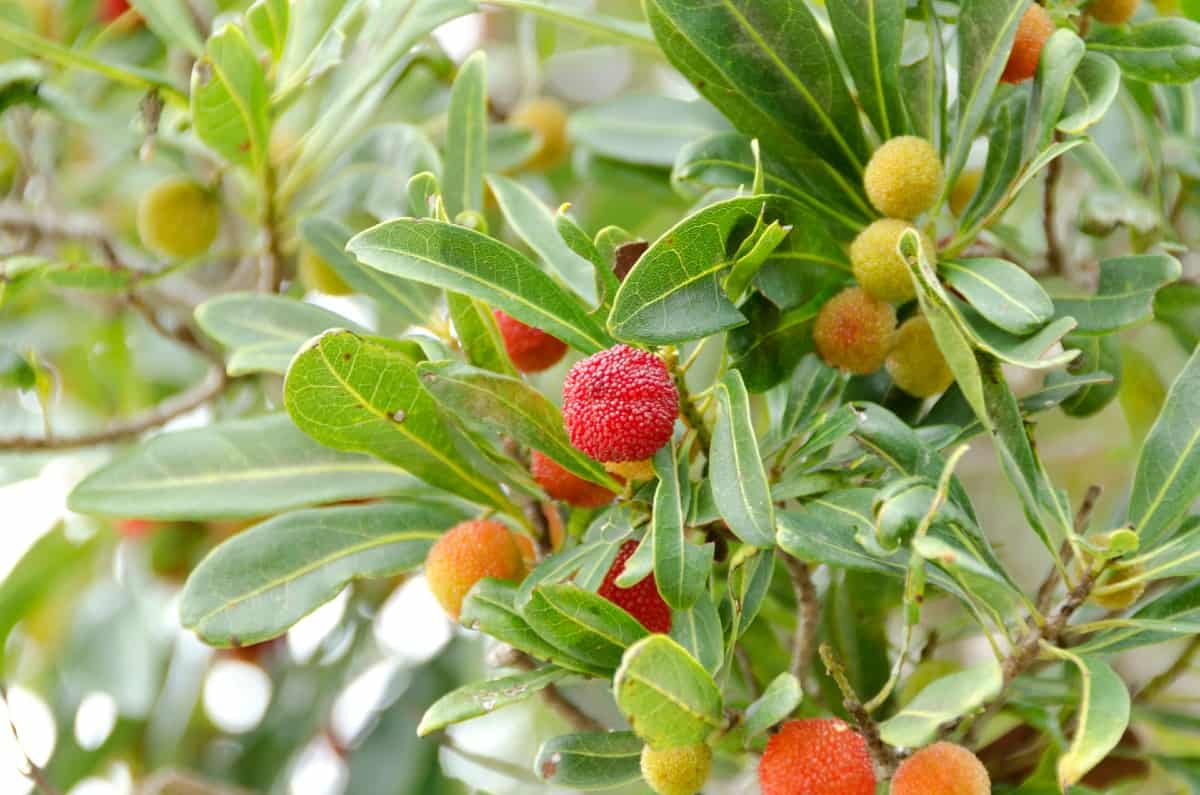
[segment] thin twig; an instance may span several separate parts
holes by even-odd
[[[568,699],[555,684],[550,684],[540,691],[543,701],[569,723],[578,731],[604,731],[605,727],[598,721],[586,713]],[[512,659],[512,665],[527,670],[532,670],[537,667],[537,663],[530,657],[522,652],[516,652]]]
[[[0,683],[0,698],[6,709],[10,729],[18,750],[23,758],[25,769],[18,771],[32,783],[42,795],[61,795],[60,791],[47,779],[44,772],[28,755],[21,744],[19,734],[13,718],[6,685]]]
[[[688,388],[685,373],[678,367],[677,350],[670,348],[664,360],[673,378],[678,393],[680,413],[685,423],[696,432],[698,441],[706,456],[711,448],[711,435],[701,413],[693,403],[692,397]]]
[[[52,209],[36,210],[16,201],[0,201],[0,228],[16,231],[30,232],[42,238],[71,239],[109,240],[109,233],[103,221],[95,216],[78,213],[70,213]]]
[[[740,669],[752,699],[757,700],[763,691],[753,673],[753,667],[749,655],[744,646],[737,644],[734,648],[734,655]]]
[[[143,781],[138,788],[138,795],[252,795],[249,790],[235,788],[198,778],[182,771],[171,769],[157,771]]]
[[[1062,171],[1062,159],[1055,157],[1047,166],[1043,197],[1043,224],[1046,243],[1046,264],[1048,272],[1057,274],[1063,271],[1064,261],[1056,226],[1057,206],[1057,190]],[[1055,141],[1060,140],[1061,134],[1055,133]]]
[[[1154,677],[1138,692],[1136,697],[1138,701],[1151,701],[1174,683],[1181,676],[1190,669],[1193,661],[1200,651],[1200,634],[1192,637],[1179,656],[1167,669]]]
[[[1102,492],[1100,485],[1090,485],[1076,513],[1073,527],[1076,535],[1082,535],[1086,530]],[[1059,565],[1053,565],[1038,589],[1036,605],[1039,613],[1044,614],[1050,609],[1052,597],[1059,582],[1060,570]],[[1069,541],[1064,541],[1059,551],[1059,556],[1064,566],[1070,563],[1072,550]]]
[[[274,169],[268,164],[264,171],[261,190],[263,203],[262,227],[265,238],[260,264],[259,282],[258,287],[260,292],[277,292],[282,282],[283,257],[280,237],[278,211],[276,196],[276,183]]]
[[[791,660],[789,670],[803,685],[807,676],[820,622],[820,606],[816,589],[812,579],[812,571],[810,565],[785,554],[783,558],[791,578],[797,604],[797,626],[793,636]]]
[[[878,725],[866,710],[848,680],[845,670],[829,644],[822,644],[819,649],[819,653],[828,673],[834,680],[843,696],[843,705],[865,740],[872,757],[884,773],[889,777],[897,762],[897,755],[894,749],[882,740]]]

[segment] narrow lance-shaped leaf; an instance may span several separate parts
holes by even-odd
[[[416,361],[405,353],[351,333],[333,331],[317,337],[293,359],[284,384],[284,403],[296,424],[320,443],[342,450],[366,452],[405,469],[430,484],[517,517],[523,516],[495,482],[488,479],[460,452],[432,397],[421,387],[416,370]]]
[[[448,310],[454,329],[455,335],[469,363],[486,370],[515,377],[519,375],[509,357],[493,312],[483,301],[448,290],[446,296]]]
[[[582,790],[609,789],[638,781],[642,778],[640,760],[643,743],[633,732],[616,731],[612,732],[590,732],[561,735],[546,741],[539,750],[534,765],[535,771],[547,782],[558,786]]]
[[[717,385],[718,412],[710,455],[710,475],[715,503],[734,534],[745,543],[764,548],[773,546],[775,534],[775,516],[765,469],[758,447],[750,412],[749,397],[738,370],[728,372]]]
[[[908,121],[900,85],[900,67],[906,7],[905,0],[828,0],[827,7],[831,23],[845,61],[856,86],[859,100],[881,139],[885,140],[908,132]]]
[[[959,672],[937,679],[925,688],[897,714],[880,725],[880,733],[885,742],[899,747],[920,747],[932,741],[944,724],[975,711],[1000,694],[1003,684],[1003,676],[999,665],[993,659]]]
[[[1116,97],[1120,87],[1121,76],[1119,66],[1107,55],[1088,51],[1084,56],[1071,78],[1070,89],[1064,107],[1064,112],[1057,125],[1058,130],[1069,135],[1078,135],[1083,133],[1103,117]]]
[[[424,736],[453,724],[479,717],[527,699],[567,676],[569,672],[554,666],[547,666],[494,679],[471,683],[458,688],[441,697],[426,710],[417,728],[417,736]]]
[[[663,749],[703,742],[724,724],[721,693],[711,675],[675,641],[664,635],[652,635],[629,647],[614,678],[614,692],[618,707],[639,737],[652,747]]]
[[[185,0],[131,0],[130,4],[143,18],[150,29],[165,42],[182,45],[193,55],[199,57],[204,53],[204,43],[196,28],[195,18],[191,9]]]
[[[711,546],[699,547],[689,542],[684,535],[685,510],[682,500],[682,488],[673,445],[668,443],[654,457],[654,468],[659,480],[655,491],[651,533],[655,579],[658,589],[666,602],[673,608],[686,609],[692,605],[707,586],[708,570],[711,565],[713,550]]]
[[[275,414],[222,422],[202,428],[163,433],[145,442],[85,478],[71,493],[68,507],[79,512],[111,516],[133,516],[156,519],[194,519],[256,517],[314,504],[405,493],[415,488],[428,489],[402,470],[385,462],[324,447],[299,430],[285,414]]]
[[[197,60],[193,68],[191,90],[191,109],[192,123],[199,138],[231,163],[248,166],[259,173],[267,166],[267,148],[269,133],[268,103],[269,99],[263,68],[241,29],[233,25],[227,25],[208,39],[204,56]]]
[[[277,62],[281,59],[286,42],[289,26],[289,4],[287,0],[256,0],[246,11],[247,25],[258,41],[270,51],[273,60]]]
[[[435,220],[400,219],[376,226],[361,233],[350,241],[347,248],[365,264],[383,271],[475,297],[504,311],[522,322],[541,329],[585,353],[594,353],[611,345],[611,339],[587,313],[585,307],[518,251],[500,242],[470,229]]]
[[[1054,33],[1044,46],[1039,60],[1036,79],[1030,105],[1036,110],[1029,116],[1036,125],[1033,141],[1034,149],[1042,149],[1052,142],[1057,123],[1062,113],[1075,71],[1085,54],[1085,44],[1071,29],[1061,28]]]
[[[1103,29],[1090,36],[1088,42],[1089,50],[1111,57],[1131,79],[1153,83],[1188,83],[1200,77],[1200,23],[1178,17],[1164,17],[1129,26],[1114,26]]]
[[[715,675],[722,665],[724,653],[724,641],[721,621],[716,604],[707,590],[702,590],[694,604],[689,609],[673,611],[670,636],[682,646],[710,673]]]
[[[647,630],[632,616],[617,604],[573,584],[541,584],[533,590],[529,602],[521,608],[522,615],[533,629],[547,642],[575,657],[610,671],[618,666],[626,649],[647,635]]]
[[[1058,315],[1074,317],[1078,323],[1077,334],[1108,334],[1152,319],[1154,298],[1158,290],[1179,279],[1182,272],[1181,263],[1172,256],[1164,254],[1148,254],[1109,258],[1100,263],[1100,279],[1095,296],[1055,298],[1055,304]]]
[[[1054,304],[1038,282],[1019,266],[1005,260],[990,258],[979,258],[943,262],[938,263],[948,285],[961,294],[989,322],[1013,334],[1030,334],[1050,321],[1054,314]]]
[[[192,572],[180,600],[181,623],[211,645],[233,646],[257,643],[282,634],[297,621],[337,595],[354,578],[392,576],[419,566],[443,529],[468,516],[463,510],[446,503],[414,501],[316,509],[282,514],[228,539]]]
[[[451,90],[447,132],[444,172],[442,181],[443,195],[449,217],[454,220],[464,210],[482,211],[487,130],[486,57],[481,50],[468,58],[459,69]]]
[[[1052,648],[1053,653],[1072,663],[1078,670],[1081,681],[1079,706],[1075,718],[1076,726],[1074,736],[1068,749],[1058,760],[1057,775],[1059,786],[1064,791],[1076,784],[1114,749],[1128,727],[1131,708],[1130,695],[1123,680],[1108,664],[1096,658]]]
[[[940,23],[934,9],[932,0],[920,0],[916,10],[917,16],[913,21],[919,20],[924,26],[924,36],[929,52],[917,62],[901,67],[902,86],[912,130],[918,135],[930,141],[939,152],[944,152],[946,143],[946,84],[945,49],[941,34]]]

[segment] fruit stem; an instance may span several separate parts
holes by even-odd
[[[686,424],[696,432],[698,442],[707,456],[711,447],[711,435],[702,415],[695,406],[686,382],[685,370],[679,367],[677,349],[672,346],[666,350],[663,356],[663,360],[671,374],[677,390],[681,417]]]
[[[791,660],[789,670],[803,686],[806,680],[820,622],[820,605],[810,565],[785,554],[783,559],[792,581],[798,608],[797,625],[793,638]]]

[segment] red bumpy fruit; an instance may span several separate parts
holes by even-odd
[[[500,310],[494,310],[494,316],[503,339],[509,357],[520,372],[527,373],[539,372],[548,369],[562,359],[567,349],[566,343],[539,329],[523,323]]]
[[[1042,51],[1046,42],[1055,31],[1055,25],[1046,10],[1035,2],[1028,8],[1019,22],[1010,54],[1001,77],[1002,81],[1013,84],[1020,83],[1033,77],[1036,72]]]
[[[572,444],[593,458],[605,462],[637,461],[649,458],[670,440],[678,410],[678,394],[671,376],[663,362],[653,354],[624,345],[618,345],[576,363],[567,375],[563,389],[563,416]]]
[[[763,795],[875,795],[876,779],[872,762],[865,740],[845,723],[836,719],[805,719],[786,722],[769,741],[759,766],[759,779]]]
[[[432,546],[426,559],[425,572],[429,588],[450,617],[457,620],[464,597],[479,580],[489,577],[512,581],[519,581],[525,573],[525,565],[519,546],[512,533],[504,524],[491,520],[471,520],[459,523],[444,533]]]
[[[616,583],[617,578],[624,572],[626,563],[639,546],[638,541],[630,540],[623,543],[604,579],[598,591],[599,595],[624,609],[640,622],[646,629],[653,633],[668,634],[671,628],[671,610],[659,593],[654,575],[650,574],[630,588],[621,588]]]
[[[535,450],[532,454],[530,470],[534,478],[552,498],[562,500],[575,507],[593,508],[608,504],[616,496],[610,490],[580,478],[559,465],[552,459]]]

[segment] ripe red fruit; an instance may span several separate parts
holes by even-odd
[[[872,762],[865,740],[840,719],[813,719],[788,721],[769,741],[759,766],[759,779],[763,795],[875,795],[876,779]]]
[[[98,7],[98,15],[103,22],[110,23],[122,16],[130,7],[128,0],[100,0]]]
[[[575,507],[594,508],[610,503],[615,495],[608,489],[580,478],[562,467],[552,459],[535,450],[531,456],[531,472],[534,478],[552,498],[564,501]]]
[[[671,376],[663,362],[651,353],[624,345],[618,345],[576,363],[567,375],[563,389],[563,416],[572,444],[593,458],[603,462],[637,461],[649,458],[670,440],[679,409],[677,391]]]
[[[465,596],[479,580],[489,577],[512,581],[518,581],[526,572],[521,552],[511,531],[502,523],[491,520],[469,520],[454,526],[440,537],[431,548],[426,559],[425,572],[430,590],[451,618],[457,619]]]
[[[958,745],[947,742],[939,742],[919,750],[901,764],[892,779],[891,788],[892,795],[988,795],[992,791],[990,778],[985,767],[971,751]]]
[[[523,323],[500,310],[495,310],[494,315],[504,342],[505,347],[510,358],[519,371],[525,373],[539,372],[547,369],[562,359],[567,349],[567,344],[541,330]]]
[[[670,632],[672,622],[670,609],[659,593],[654,575],[650,574],[630,588],[621,588],[616,583],[617,578],[624,572],[626,563],[639,546],[638,541],[630,540],[622,544],[598,591],[599,595],[624,609],[640,622],[649,632],[665,634]]]
[[[1055,31],[1054,23],[1044,8],[1035,2],[1027,9],[1019,23],[1008,59],[1001,77],[1002,81],[1014,84],[1022,82],[1033,77],[1036,72],[1041,53],[1046,42]]]

